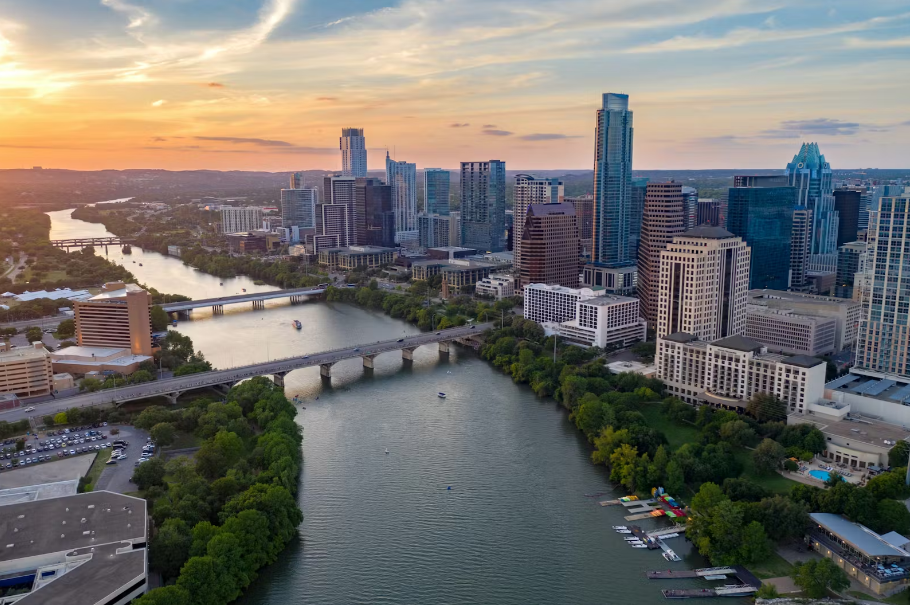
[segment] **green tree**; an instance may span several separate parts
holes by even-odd
[[[157,424],[170,422],[174,416],[174,412],[162,406],[153,405],[144,409],[134,421],[134,426],[141,429],[150,430]]]
[[[154,425],[149,432],[152,439],[158,445],[164,447],[171,445],[176,438],[176,431],[174,425],[168,422],[164,422]]]
[[[42,341],[43,333],[40,327],[31,326],[27,328],[25,332],[26,338],[30,343]]]
[[[721,439],[730,443],[735,446],[750,445],[755,439],[755,431],[745,422],[741,420],[731,420],[721,425],[719,431]]]
[[[152,327],[152,330],[156,332],[161,332],[166,330],[168,325],[170,322],[168,314],[163,309],[160,305],[153,305],[150,310],[150,315]]]
[[[76,328],[74,319],[66,319],[59,323],[56,332],[57,338],[69,338],[75,335]]]
[[[708,514],[719,504],[723,501],[728,499],[721,489],[717,484],[711,482],[707,482],[702,484],[698,492],[693,498],[691,504],[692,509],[701,514]]]
[[[761,422],[776,421],[782,421],[786,419],[786,404],[774,395],[766,393],[756,393],[749,401],[746,408],[746,412],[754,418]]]
[[[54,425],[64,425],[68,424],[68,418],[66,412],[60,412],[54,415],[53,422]]]
[[[192,539],[189,529],[184,521],[178,518],[172,518],[166,520],[161,526],[150,544],[149,555],[149,565],[164,575],[165,580],[178,577],[182,567],[189,557],[189,550]],[[151,462],[140,465],[137,469],[147,466]]]
[[[889,466],[897,468],[898,467],[906,467],[910,458],[910,442],[902,440],[896,443],[889,451],[888,456]]]
[[[665,485],[666,491],[671,494],[675,494],[678,496],[682,493],[685,488],[685,477],[681,467],[675,459],[671,459],[667,466]]]
[[[166,465],[162,458],[155,457],[136,467],[132,476],[132,480],[140,490],[147,490],[151,487],[164,485],[164,480],[166,473]]]
[[[759,589],[755,594],[756,598],[763,599],[775,599],[780,596],[776,588],[773,584],[763,583]]]
[[[772,473],[777,469],[781,460],[785,455],[785,450],[782,445],[771,439],[765,438],[755,449],[752,456],[755,468],[759,473]]]
[[[793,572],[792,577],[796,585],[800,587],[810,598],[818,599],[826,596],[829,589],[839,593],[850,586],[850,580],[846,573],[829,558],[811,560],[805,563],[797,563]]]
[[[95,378],[88,377],[83,379],[80,383],[79,388],[80,391],[95,392],[101,389],[102,383],[99,379]]]
[[[190,596],[185,589],[175,585],[170,585],[151,590],[143,595],[133,602],[134,605],[193,605]]]
[[[738,561],[742,564],[750,565],[767,559],[773,553],[773,547],[762,524],[756,521],[752,521],[745,526],[742,532],[740,552]]]

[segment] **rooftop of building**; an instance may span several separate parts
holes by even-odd
[[[610,294],[603,294],[603,295],[581,301],[581,304],[597,306],[607,306],[615,304],[634,302],[638,302],[639,299],[633,297],[629,297]]]
[[[879,374],[863,374],[852,372],[830,381],[825,385],[825,389],[860,396],[868,397],[894,404],[910,404],[910,378],[893,375]]]
[[[130,293],[146,291],[136,284],[125,284],[121,282],[109,282],[102,287],[102,292],[97,295],[90,298],[89,301],[100,301],[118,299],[126,297]]]
[[[693,342],[698,340],[696,336],[688,333],[682,332],[676,332],[663,337],[663,340],[684,344]]]
[[[746,305],[747,314],[779,317],[797,323],[817,325],[816,324],[836,321],[836,318],[832,317],[820,316],[801,314],[796,310],[790,309],[785,309],[771,308],[764,305],[750,303]]]
[[[51,353],[52,357],[62,357],[66,356],[75,357],[98,358],[106,358],[129,353],[129,349],[113,347],[72,346],[57,350]]]
[[[579,296],[583,298],[588,298],[597,296],[601,296],[605,294],[605,288],[599,288],[595,289],[586,287],[578,288],[571,288],[559,285],[552,285],[539,283],[525,285],[525,289],[542,290]]]
[[[831,296],[767,289],[755,289],[748,292],[750,304],[762,304],[762,301],[775,300],[786,300],[816,303],[819,304],[826,304],[834,306],[850,306],[860,304],[851,299],[842,298]]]
[[[529,204],[527,212],[527,216],[550,216],[554,215],[567,216],[575,216],[575,208],[572,204],[566,203],[553,203],[551,204]]]
[[[849,544],[855,549],[870,558],[883,557],[910,557],[910,553],[889,543],[881,536],[865,526],[852,522],[840,515],[828,513],[810,513],[811,520]]]
[[[786,357],[780,362],[790,365],[792,365],[804,368],[812,368],[827,362],[817,358],[805,355],[795,355],[793,356]]]
[[[725,348],[745,352],[755,352],[762,349],[763,345],[759,342],[741,335],[734,335],[711,342],[712,346]]]
[[[692,228],[675,237],[681,237],[705,239],[726,239],[736,237],[734,234],[721,227],[713,226],[707,224],[703,224]]]
[[[395,252],[395,248],[390,248],[374,246],[352,246],[348,247],[343,247],[327,249],[324,251],[336,253],[342,255],[354,256],[358,255],[382,253],[387,252]]]
[[[86,290],[72,290],[68,288],[63,288],[50,291],[42,290],[31,292],[27,291],[17,295],[11,292],[6,292],[1,295],[5,298],[14,298],[20,302],[26,302],[40,299],[63,300],[61,299],[72,300],[84,300],[90,298],[91,294]]]
[[[41,343],[34,343],[41,346],[29,346],[17,347],[6,350],[0,350],[0,363],[4,363],[18,360],[27,359],[42,358],[47,356],[48,352]]]
[[[476,253],[478,249],[472,248],[461,247],[455,246],[446,246],[440,247],[429,248],[429,250],[445,252],[450,252],[448,253],[457,252],[467,252]]]

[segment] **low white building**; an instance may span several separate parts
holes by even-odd
[[[745,336],[766,344],[770,350],[784,353],[817,356],[836,353],[836,340],[838,323],[835,317],[801,315],[787,309],[777,309],[756,305],[747,305]]]
[[[543,323],[545,332],[557,334],[573,342],[604,348],[613,344],[627,346],[646,339],[647,322],[639,316],[639,300],[635,298],[610,295],[605,295],[586,299],[578,299],[575,318],[561,323]]]
[[[605,290],[594,290],[587,288],[567,288],[562,286],[541,284],[537,283],[524,286],[524,317],[538,323],[551,322],[558,323],[575,319],[577,310],[577,302],[582,299],[588,299],[605,295]]]
[[[727,409],[744,409],[755,393],[766,393],[774,395],[786,403],[790,413],[806,413],[809,405],[818,402],[824,395],[826,368],[825,361],[802,355],[789,356],[769,353],[764,345],[751,339],[737,335],[710,342],[700,341],[694,335],[678,332],[658,339],[656,357],[657,377],[665,382],[669,393],[691,404],[706,404]]]
[[[498,300],[509,297],[514,296],[515,291],[514,284],[515,279],[510,276],[492,275],[477,282],[475,286],[475,293],[479,295],[492,297]]]

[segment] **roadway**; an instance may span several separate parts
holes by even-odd
[[[249,293],[213,298],[170,303],[160,305],[165,312],[174,312],[185,311],[197,308],[256,301],[260,301],[298,296],[321,294],[325,292],[325,287],[311,287],[253,293]]]
[[[0,413],[0,420],[11,422],[31,416],[39,417],[53,414],[74,407],[120,404],[129,401],[153,397],[178,395],[191,390],[223,385],[232,385],[240,381],[258,376],[284,375],[298,369],[335,363],[347,359],[372,356],[391,351],[416,348],[423,345],[449,341],[481,333],[488,328],[493,327],[493,322],[471,326],[464,326],[433,332],[429,332],[394,340],[382,341],[337,349],[308,355],[292,357],[232,368],[160,380],[114,389],[82,394],[33,404],[24,402],[22,407]],[[25,413],[24,409],[31,406],[35,407],[34,411]]]

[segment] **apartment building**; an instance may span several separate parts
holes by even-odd
[[[603,290],[596,291],[588,288],[569,288],[557,285],[537,284],[530,284],[524,287],[524,317],[538,323],[551,322],[558,323],[576,318],[578,300],[594,298],[606,294]]]
[[[637,288],[638,296],[641,301],[641,312],[644,319],[657,324],[660,281],[661,253],[676,235],[681,235],[685,230],[685,217],[684,198],[681,184],[671,183],[649,183],[647,187],[638,255]]]
[[[756,305],[747,305],[745,336],[763,343],[772,351],[796,355],[821,356],[836,353],[837,320],[833,317],[817,317],[797,314],[790,310],[771,309]]]
[[[0,341],[0,393],[12,393],[19,397],[33,397],[51,394],[53,390],[53,374],[51,358],[49,353],[41,342],[35,342],[32,346],[12,348],[9,344]]]
[[[369,246],[353,246],[339,248],[323,249],[318,254],[318,263],[334,269],[350,270],[361,267],[375,268],[392,263],[397,257],[397,251],[392,248],[388,248]]]
[[[262,228],[262,208],[256,207],[245,207],[221,206],[222,233],[226,234],[251,231]]]
[[[855,345],[857,337],[857,331],[862,315],[862,303],[855,300],[796,292],[775,290],[751,290],[748,294],[748,305],[765,307],[770,310],[789,311],[794,315],[822,318],[833,318],[837,321],[835,336],[835,353]]]
[[[110,282],[102,285],[102,292],[86,301],[79,301],[74,304],[77,344],[81,347],[96,347],[126,349],[133,354],[147,356],[152,354],[150,308],[152,301],[151,295],[136,284],[125,284],[121,282]]]
[[[514,278],[510,276],[495,275],[491,275],[477,282],[475,288],[476,295],[492,297],[498,300],[514,296],[515,290]]]

